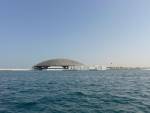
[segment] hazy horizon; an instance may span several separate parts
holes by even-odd
[[[125,1],[117,0],[50,0],[26,0],[22,1],[18,0],[1,0],[0,3],[0,52],[1,50],[0,59],[0,68],[30,68],[35,64],[44,60],[55,58],[67,58],[77,60],[85,64],[97,64],[109,66],[111,62],[113,66],[149,67],[150,67],[150,54],[148,51],[150,48],[150,31],[149,33],[150,25],[150,0],[123,0]]]

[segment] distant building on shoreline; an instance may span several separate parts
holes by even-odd
[[[33,66],[33,69],[38,70],[92,70],[90,71],[99,70],[106,70],[107,68],[103,66],[95,65],[90,66],[88,65],[84,65],[84,64],[74,60],[59,58],[61,59],[53,59],[44,61]]]
[[[85,65],[81,63],[80,62],[68,59],[64,59],[62,58],[60,59],[55,59],[47,60],[37,64],[34,66],[33,67],[34,69],[39,70],[75,70]]]

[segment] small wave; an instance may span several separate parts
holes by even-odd
[[[80,91],[76,91],[78,92],[74,92],[69,95],[80,96],[88,96],[88,95]]]
[[[21,103],[17,103],[16,107],[21,108],[32,108],[32,107],[37,105],[37,102],[19,102]]]

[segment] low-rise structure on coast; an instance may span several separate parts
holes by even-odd
[[[60,58],[62,59],[55,59],[47,60],[37,64],[34,66],[33,67],[34,69],[39,70],[74,70],[78,69],[83,66],[85,65],[81,63],[80,62],[68,59],[64,59]]]
[[[62,58],[60,59],[53,59],[44,61],[33,66],[33,69],[38,70],[92,70],[90,71],[97,70],[106,70],[107,68],[103,66],[95,65],[91,65],[93,66],[86,65],[77,61],[68,59],[64,59]]]

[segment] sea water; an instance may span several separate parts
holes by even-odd
[[[108,70],[104,71],[0,71],[0,113],[150,113],[150,71],[146,70]]]

